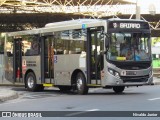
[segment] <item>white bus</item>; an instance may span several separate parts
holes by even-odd
[[[20,83],[24,84],[29,91],[43,90],[47,86],[53,86],[57,87],[61,90],[75,90],[79,94],[87,94],[89,88],[94,87],[112,88],[117,93],[123,92],[126,86],[140,86],[152,83],[153,75],[152,76],[151,41],[151,35],[149,26],[147,22],[141,20],[121,19],[110,19],[106,20],[102,19],[80,19],[74,20],[51,23],[47,24],[44,28],[23,31],[11,32],[6,34],[5,57],[5,79],[15,84]]]

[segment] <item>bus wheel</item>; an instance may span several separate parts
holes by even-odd
[[[26,77],[26,84],[27,90],[32,91],[37,91],[38,89],[38,85],[36,83],[36,78],[34,74],[35,73],[29,72]]]
[[[113,89],[115,93],[122,93],[124,91],[125,87],[126,86],[114,86]]]
[[[85,77],[82,72],[79,72],[76,77],[76,85],[77,93],[83,95],[83,94],[87,94],[88,92],[88,87],[87,86]]]

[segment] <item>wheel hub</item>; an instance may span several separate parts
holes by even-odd
[[[28,80],[28,86],[29,88],[33,88],[34,84],[34,82],[33,77],[29,77]]]
[[[80,77],[77,81],[77,89],[80,90],[83,84],[82,79]]]

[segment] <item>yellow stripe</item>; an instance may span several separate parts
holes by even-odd
[[[43,84],[44,87],[51,87],[55,85],[52,84]]]

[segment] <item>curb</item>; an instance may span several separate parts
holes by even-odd
[[[160,82],[154,82],[153,81],[154,85],[160,85]]]
[[[0,93],[0,102],[5,102],[6,101],[15,99],[19,97],[17,92],[10,90],[1,90]]]
[[[160,76],[156,77],[153,77],[153,81],[154,85],[160,85]]]

